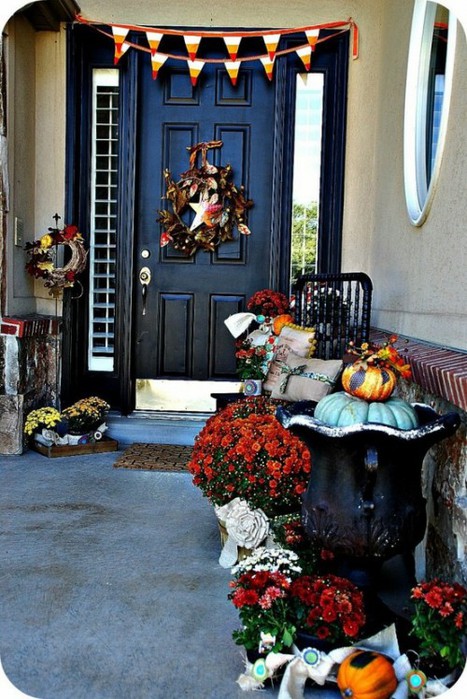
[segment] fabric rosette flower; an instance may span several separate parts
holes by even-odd
[[[269,521],[262,509],[251,509],[247,502],[240,498],[236,498],[223,506],[215,508],[216,515],[227,531],[227,539],[222,550],[219,560],[220,565],[225,568],[230,567],[236,563],[238,556],[238,547],[243,547],[249,549],[254,549],[259,546],[269,533]]]

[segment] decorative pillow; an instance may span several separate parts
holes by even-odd
[[[281,362],[283,362],[289,352],[293,352],[301,357],[308,358],[312,356],[315,350],[316,343],[315,334],[315,329],[303,327],[291,324],[283,325],[274,347],[274,356],[271,362],[265,382],[263,384],[263,389],[267,391],[272,391],[281,373]]]
[[[332,391],[343,368],[343,362],[339,360],[305,359],[290,351],[281,364],[281,373],[270,397],[294,401],[308,400],[317,402]]]

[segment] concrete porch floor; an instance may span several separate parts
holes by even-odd
[[[136,471],[112,468],[118,453],[49,459],[31,450],[21,456],[0,456],[0,491],[2,571],[0,577],[0,659],[8,679],[24,694],[40,699],[236,699],[251,696],[238,688],[236,680],[243,667],[240,648],[235,645],[230,634],[238,625],[237,612],[227,598],[230,572],[218,566],[219,536],[211,505],[191,483],[190,474]],[[317,699],[335,699],[337,690],[308,687],[305,695]],[[277,698],[277,690],[269,688],[262,696]]]

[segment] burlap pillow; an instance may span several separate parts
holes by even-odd
[[[273,390],[281,372],[281,364],[287,356],[290,351],[301,357],[308,358],[312,356],[315,350],[316,341],[314,328],[307,328],[289,324],[282,328],[274,347],[274,356],[271,362],[265,382],[263,384],[263,389],[268,392]]]
[[[309,400],[317,402],[332,391],[343,368],[343,361],[336,360],[307,359],[299,356],[293,352],[289,352],[281,366],[281,372],[270,397],[293,401]]]

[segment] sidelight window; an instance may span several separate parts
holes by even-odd
[[[291,283],[303,272],[316,272],[318,249],[318,236],[321,164],[324,74],[318,73],[297,74],[296,83],[293,191],[292,196],[291,265]]]
[[[114,69],[94,69],[93,75],[92,134],[91,191],[89,257],[90,276],[89,299],[88,348],[88,369],[92,371],[114,371],[115,340],[115,289],[116,267],[116,224],[118,157],[118,108],[119,92],[118,71]]]

